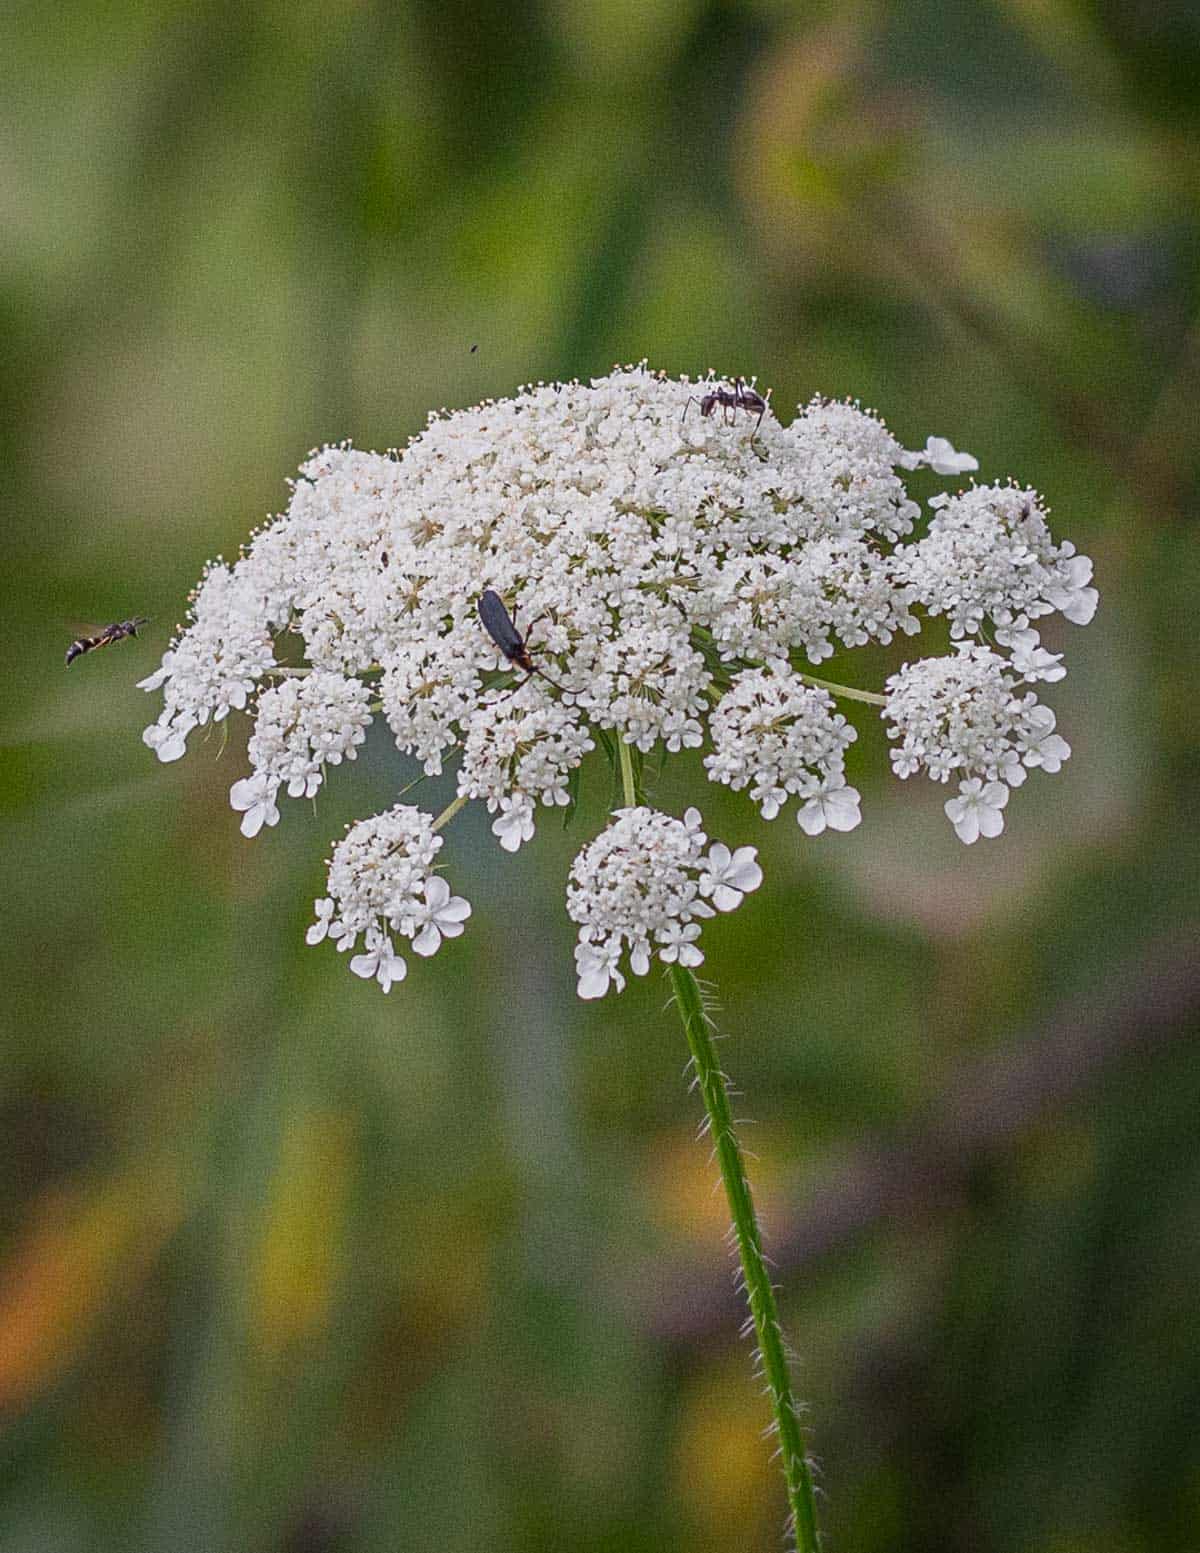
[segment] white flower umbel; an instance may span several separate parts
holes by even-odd
[[[847,782],[848,702],[882,705],[896,740],[895,770],[983,785],[959,795],[984,836],[996,829],[1001,805],[978,806],[990,783],[1015,788],[1030,768],[1056,772],[1070,751],[1029,687],[1064,676],[1063,653],[1043,647],[1038,628],[1052,612],[1084,625],[1097,607],[1089,560],[1051,537],[1042,499],[1014,483],[941,492],[922,507],[905,486],[906,471],[962,478],[977,462],[939,436],[908,453],[878,416],[853,403],[814,399],[785,427],[746,383],[675,380],[630,367],[591,382],[531,386],[513,398],[434,417],[398,458],[328,446],[305,463],[286,512],[262,528],[235,563],[213,562],[192,599],[191,618],[143,686],[163,692],[163,711],[143,736],[162,761],[179,759],[192,732],[239,709],[254,716],[247,771],[229,792],[247,837],[278,823],[280,795],[315,797],[331,767],[354,757],[380,711],[398,750],[433,776],[455,767],[456,809],[476,798],[488,806],[497,843],[510,852],[532,839],[541,809],[570,807],[593,746],[650,756],[703,748],[709,777],[747,794],[768,819],[793,800],[799,827],[808,835],[852,830],[861,820],[859,791]],[[887,696],[813,677],[830,656],[916,637],[933,616],[946,617],[958,654],[913,660],[889,681]],[[404,974],[392,940],[408,932],[379,912],[362,920],[342,907],[326,924],[339,943],[359,942],[358,968],[389,984]],[[691,921],[671,919],[667,938],[627,943],[615,958],[604,935],[587,939],[588,987],[662,950],[682,964],[699,954]],[[404,915],[423,945],[439,945],[455,922],[420,880]],[[484,590],[493,589],[512,617],[520,657],[508,658],[477,615]]]
[[[361,977],[377,980],[385,992],[408,973],[406,962],[396,953],[392,934],[411,940],[413,951],[425,957],[435,953],[443,938],[458,937],[472,908],[465,899],[452,896],[445,880],[431,872],[444,838],[435,832],[431,818],[414,806],[401,805],[348,827],[329,864],[328,898],[314,902],[316,919],[306,933],[307,942],[314,945],[329,936],[341,951],[353,951],[361,934],[366,948],[351,960],[351,970]]]
[[[1058,611],[1075,624],[1087,624],[1094,614],[1098,596],[1091,583],[1091,561],[1078,555],[1070,542],[1054,545],[1038,493],[1012,485],[976,487],[951,498],[937,508],[927,534],[904,552],[897,576],[911,586],[913,598],[932,615],[947,615],[954,637],[975,636],[988,619],[1001,629],[996,638],[1003,644],[1012,632],[1029,630],[1030,620]],[[1037,643],[1036,632],[1024,637],[1029,647]]]
[[[501,811],[492,828],[505,850],[514,851],[533,836],[534,805],[565,806],[569,803],[568,778],[594,745],[585,727],[581,727],[573,709],[547,697],[532,677],[514,693],[502,692],[487,696],[484,703],[492,715],[474,718],[466,735],[458,777],[459,795],[485,799],[491,812]]]
[[[1067,743],[1054,733],[1055,715],[1029,691],[1021,693],[1023,677],[1010,662],[986,647],[960,644],[953,656],[925,659],[909,665],[888,680],[885,713],[891,738],[899,742],[891,757],[896,774],[905,779],[923,769],[939,783],[960,776],[960,797],[946,802],[946,812],[960,838],[967,843],[1001,834],[1009,789],[1023,785],[1029,767],[1057,771],[1071,752]]]
[[[586,1000],[603,996],[611,984],[618,992],[625,987],[619,964],[625,950],[633,973],[645,976],[655,955],[663,962],[695,967],[704,960],[698,945],[699,920],[734,908],[763,881],[753,846],[731,851],[719,842],[707,851],[699,810],[689,808],[682,822],[644,806],[617,809],[608,828],[574,859],[567,894],[567,914],[580,925],[576,956],[579,995]]]
[[[837,830],[850,830],[859,822],[859,794],[844,781],[844,754],[857,732],[835,709],[834,699],[827,691],[807,685],[781,661],[737,675],[709,721],[715,751],[703,761],[711,779],[739,790],[749,786],[751,798],[759,805],[764,819],[774,819],[791,794],[801,796],[798,821],[808,834],[819,834],[828,825]]]
[[[262,693],[258,700],[255,727],[247,747],[254,775],[232,784],[230,805],[243,813],[242,832],[249,837],[256,835],[263,824],[276,825],[279,816],[273,800],[282,784],[290,797],[313,797],[321,786],[325,764],[338,765],[345,758],[354,759],[370,720],[368,687],[359,680],[324,671],[315,671],[304,679],[288,679]]]

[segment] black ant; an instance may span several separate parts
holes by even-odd
[[[489,587],[481,594],[477,607],[482,624],[496,646],[508,661],[525,671],[527,676],[537,674],[565,695],[565,689],[533,662],[527,644],[532,629],[522,636],[499,595]]]
[[[699,397],[694,395],[689,396],[683,412],[685,418],[692,402],[699,402],[701,416],[710,417],[719,403],[722,407],[728,421],[728,411],[742,409],[751,414],[758,412],[751,441],[756,438],[769,403],[770,391],[764,396],[760,394],[739,376],[733,389],[717,387]]]

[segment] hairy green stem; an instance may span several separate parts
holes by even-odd
[[[813,1483],[798,1416],[773,1289],[763,1253],[761,1235],[730,1108],[726,1077],[717,1060],[711,1024],[696,980],[690,970],[676,963],[670,967],[674,998],[682,1020],[707,1118],[706,1129],[712,1140],[732,1218],[740,1258],[744,1287],[757,1339],[757,1359],[770,1396],[794,1534],[798,1553],[818,1553],[819,1544]],[[625,805],[633,808],[638,802],[631,748],[622,739],[618,745]]]
[[[770,1397],[798,1553],[817,1553],[819,1545],[813,1481],[797,1413],[773,1288],[763,1254],[760,1231],[729,1104],[727,1081],[716,1057],[712,1029],[696,979],[688,968],[673,964],[670,969],[675,1001],[680,1013],[707,1116],[707,1130],[713,1144],[733,1222],[741,1264],[745,1292],[757,1339],[757,1358]]]

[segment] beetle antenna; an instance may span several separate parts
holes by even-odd
[[[536,665],[533,668],[533,672],[539,675],[564,695],[570,693],[556,681],[551,678],[546,672]]]

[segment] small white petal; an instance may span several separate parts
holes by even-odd
[[[931,469],[939,475],[946,476],[975,471],[979,468],[978,460],[968,453],[956,451],[947,439],[940,437],[929,437],[926,443],[925,457]]]
[[[763,872],[756,860],[758,850],[754,847],[747,846],[738,849],[733,855],[724,881],[742,892],[748,893],[758,888],[763,880]]]
[[[322,942],[331,930],[334,903],[331,899],[315,900],[314,905],[317,920],[306,931],[306,943],[313,945]]]
[[[1070,598],[1061,611],[1065,618],[1073,624],[1088,625],[1094,617],[1098,604],[1098,590],[1092,586],[1082,589]]]
[[[977,808],[968,806],[960,799],[951,799],[945,803],[944,808],[954,827],[959,839],[968,845],[973,845],[979,838],[980,831]]]
[[[811,799],[797,811],[797,822],[807,835],[813,837],[823,834],[827,825],[827,821],[824,806],[818,798]]]
[[[581,999],[590,1000],[597,999],[605,995],[610,983],[610,973],[605,967],[595,967],[579,978],[577,990],[578,995]]]
[[[827,822],[831,829],[841,832],[848,832],[856,828],[861,822],[861,796],[855,788],[847,786],[825,795],[824,805]]]
[[[407,972],[407,962],[393,953],[389,953],[382,958],[376,974],[376,978],[385,994],[389,992],[392,985],[405,979]]]
[[[186,752],[186,736],[180,733],[160,743],[156,751],[157,757],[162,763],[171,763],[181,758]]]
[[[428,922],[412,941],[412,948],[415,953],[424,957],[432,956],[440,946],[443,935],[433,922]]]
[[[230,805],[237,811],[245,811],[254,807],[262,799],[264,791],[264,783],[261,776],[255,775],[250,777],[239,779],[230,788]]]
[[[136,682],[136,688],[152,691],[160,687],[171,676],[174,654],[168,651],[163,657],[160,667],[144,679]]]

